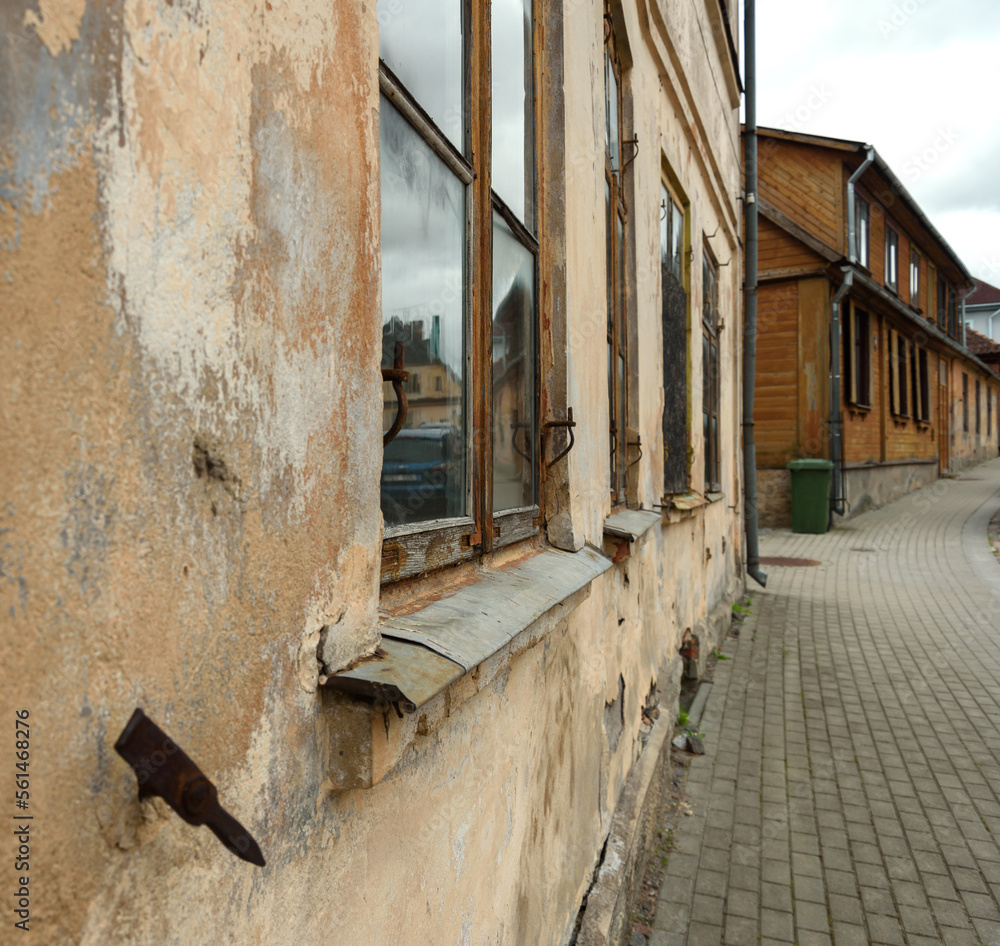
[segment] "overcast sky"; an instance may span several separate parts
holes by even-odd
[[[875,146],[973,275],[1000,287],[1000,0],[757,0],[758,124],[863,141]]]

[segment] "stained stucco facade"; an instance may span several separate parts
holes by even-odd
[[[541,469],[541,522],[533,539],[403,584],[380,584],[383,524],[379,500],[383,421],[380,315],[379,16],[375,3],[47,0],[0,6],[0,305],[3,309],[0,489],[0,690],[5,713],[31,711],[31,925],[47,943],[311,943],[327,937],[363,942],[566,943],[595,872],[618,800],[643,746],[642,710],[660,700],[675,713],[684,634],[714,644],[742,587],[739,435],[738,86],[720,3],[611,5],[613,26],[628,57],[623,77],[636,153],[627,173],[629,422],[641,436],[644,456],[630,469],[630,504],[653,514],[637,539],[608,536],[608,404],[605,371],[604,6],[595,0],[536,3],[540,283],[538,309],[539,416],[576,415],[576,445],[560,465]],[[377,650],[385,620],[446,599],[475,610],[492,576],[555,553],[599,563],[598,571],[526,625],[508,627],[508,641],[403,718],[319,684]],[[135,776],[112,747],[134,707],[142,706],[217,783],[223,804],[255,835],[268,861],[262,870],[233,858],[206,829],[189,827],[160,801],[138,802]],[[660,226],[662,182],[683,202],[688,303],[687,410],[689,495],[664,499]],[[720,484],[706,491],[702,428],[701,259],[708,246],[718,266]],[[344,787],[363,768],[371,787]]]

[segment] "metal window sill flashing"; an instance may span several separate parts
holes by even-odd
[[[630,541],[637,540],[649,531],[652,527],[660,522],[662,518],[660,513],[651,510],[639,509],[625,509],[614,512],[604,519],[603,535]]]
[[[330,767],[330,787],[341,790],[372,787],[396,764],[416,736],[425,734],[509,664],[511,658],[540,639],[589,596],[590,584],[611,567],[612,561],[598,550],[588,546],[575,554],[549,548],[506,566],[479,566],[476,581],[403,616],[384,616],[380,622],[382,644],[376,655],[338,673],[320,676],[334,744]],[[479,672],[488,661],[488,672]]]

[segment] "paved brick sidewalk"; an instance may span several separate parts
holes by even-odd
[[[989,519],[1000,506],[999,459],[937,483],[821,537],[776,533],[763,539],[762,555],[819,559],[817,567],[768,567],[768,588],[755,592],[751,617],[725,649],[734,659],[719,662],[703,722],[708,754],[691,762],[687,784],[695,815],[681,819],[662,885],[650,946],[786,943],[858,946],[865,944],[1000,944],[1000,565],[993,559],[985,536]]]

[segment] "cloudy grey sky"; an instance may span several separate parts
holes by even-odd
[[[1000,287],[1000,0],[795,0],[757,0],[758,124],[870,142],[879,151],[973,275]]]

